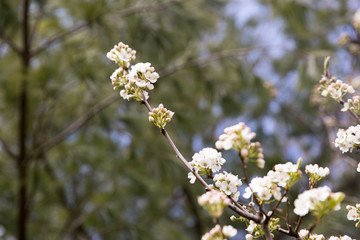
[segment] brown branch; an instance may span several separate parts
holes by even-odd
[[[48,48],[49,46],[58,41],[62,40],[67,37],[72,35],[73,34],[81,31],[82,30],[83,30],[90,25],[89,21],[88,23],[81,24],[72,28],[67,30],[67,31],[60,33],[47,40],[47,41],[37,48],[31,52],[31,56],[33,57],[37,55]]]
[[[187,68],[199,66],[205,64],[209,62],[215,61],[223,58],[227,58],[241,56],[246,54],[253,50],[258,49],[258,47],[250,47],[248,48],[244,48],[238,49],[228,50],[212,53],[211,54],[207,56],[194,59],[191,60],[183,63],[174,65],[158,71],[159,75],[163,77],[166,76],[170,75],[180,70]]]
[[[113,95],[111,96],[106,98],[94,106],[86,113],[82,116],[73,122],[71,124],[58,134],[52,138],[48,140],[37,149],[36,149],[32,155],[32,157],[35,157],[40,154],[47,151],[64,140],[67,137],[82,127],[92,118],[99,112],[117,100],[118,96],[117,95]]]
[[[26,143],[28,132],[27,126],[28,108],[28,91],[27,87],[28,81],[28,73],[30,61],[29,29],[29,0],[24,0],[22,7],[22,35],[23,49],[21,52],[21,58],[22,78],[20,82],[19,103],[18,107],[19,115],[18,135],[19,139],[19,154],[17,159],[18,181],[18,213],[17,217],[18,237],[19,240],[27,240],[27,227],[29,211],[28,208],[27,187],[28,161],[26,147]]]

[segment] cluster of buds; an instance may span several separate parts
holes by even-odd
[[[280,200],[282,196],[280,187],[289,190],[291,186],[297,182],[300,178],[303,173],[299,170],[301,162],[301,158],[299,158],[298,163],[294,164],[290,162],[283,164],[278,164],[274,166],[274,170],[270,170],[266,176],[262,177],[256,177],[252,179],[249,185],[250,186],[245,189],[245,193],[243,195],[244,198],[250,198],[254,193],[260,202],[262,202],[270,200],[272,196],[277,200]]]
[[[348,211],[349,211],[347,215],[347,219],[352,221],[356,221],[355,227],[360,227],[360,204],[356,204],[356,206],[355,207],[350,205],[349,205],[346,207]]]
[[[164,129],[167,123],[170,122],[174,114],[175,113],[171,111],[164,108],[163,104],[160,104],[157,108],[153,108],[151,112],[149,112],[149,121],[153,123],[158,127],[161,129]]]
[[[221,227],[218,223],[217,225],[204,235],[202,236],[201,240],[222,240],[230,238],[236,235],[237,234],[237,230],[230,225],[224,226],[221,229]]]
[[[340,203],[346,195],[340,192],[332,193],[329,187],[325,186],[324,187],[314,188],[306,191],[300,194],[297,198],[294,203],[295,207],[294,210],[295,214],[300,216],[304,216],[310,212],[319,219],[320,219],[328,212],[332,210],[340,210]]]
[[[240,179],[239,180],[237,175],[233,175],[232,173],[228,173],[224,171],[223,173],[220,173],[216,175],[215,176],[213,179],[215,183],[215,186],[225,193],[227,195],[233,197],[237,201],[240,195],[240,191],[239,193],[238,188],[239,187],[242,185],[242,181]]]
[[[109,51],[106,56],[111,60],[115,61],[120,67],[110,76],[114,90],[122,89],[120,92],[121,97],[128,100],[134,100],[141,101],[148,98],[148,90],[152,90],[154,87],[153,83],[155,83],[160,76],[155,72],[154,66],[153,68],[150,63],[138,63],[130,67],[130,61],[134,60],[135,58],[136,51],[132,50],[129,46],[124,44],[121,41],[119,44],[114,46],[114,48]]]
[[[360,115],[360,96],[353,96],[352,98],[347,100],[347,102],[344,102],[344,107],[340,110],[344,112],[346,111],[349,111],[357,115]]]
[[[259,238],[264,236],[264,232],[261,226],[261,225],[258,224],[251,220],[248,223],[248,220],[246,218],[247,227],[245,230],[249,233],[245,235],[246,240],[252,240],[255,238]],[[269,229],[272,236],[273,237],[274,237],[272,233],[274,231],[280,228],[280,224],[279,226],[278,223],[280,219],[278,218],[271,218],[268,224]]]
[[[214,172],[218,172],[221,168],[221,167],[226,161],[222,156],[220,152],[219,153],[216,149],[210,148],[203,148],[199,153],[195,153],[192,158],[192,161],[189,163],[191,167],[193,167],[194,171],[209,178],[211,178],[212,177]],[[190,183],[194,183],[196,179],[195,175],[191,172],[188,174],[188,178],[190,178]]]
[[[198,200],[199,205],[209,212],[210,215],[215,219],[219,218],[222,214],[225,207],[230,205],[231,201],[224,193],[213,189],[207,192],[199,197]]]
[[[320,167],[316,164],[312,165],[310,164],[305,167],[305,171],[309,176],[309,182],[310,188],[311,188],[315,187],[318,181],[319,181],[330,174],[330,171],[328,167],[322,168],[324,167]]]
[[[263,168],[265,163],[264,158],[261,147],[259,142],[251,142],[251,140],[257,135],[253,132],[251,132],[250,128],[241,122],[237,124],[226,128],[225,127],[224,134],[220,135],[218,140],[215,145],[217,149],[223,149],[225,150],[234,149],[238,151],[242,159],[246,162],[251,161],[256,162],[259,167]]]
[[[325,97],[327,96],[333,98],[335,101],[340,102],[342,101],[342,97],[346,95],[346,93],[354,93],[355,91],[353,87],[352,86],[342,82],[341,80],[337,80],[335,77],[329,78],[325,76],[324,75],[320,81],[320,85],[318,89],[321,93],[321,95]]]
[[[351,126],[347,129],[346,130],[342,129],[339,129],[337,133],[337,137],[335,140],[335,146],[341,148],[339,149],[343,152],[341,153],[348,152],[350,149],[350,153],[353,149],[354,148],[358,148],[360,145],[360,125],[356,125],[358,126]]]

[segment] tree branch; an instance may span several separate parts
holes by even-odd
[[[10,149],[10,148],[4,139],[0,136],[0,143],[2,146],[2,147],[7,154],[12,158],[15,160],[19,157]]]
[[[195,170],[195,169],[190,166],[189,162],[185,159],[172,140],[165,129],[161,129],[161,132],[168,142],[169,144],[176,154],[176,155],[190,172],[192,172],[198,181],[202,184],[206,191],[207,191],[211,190],[211,188],[206,182]],[[233,204],[228,207],[241,216],[254,221],[260,224],[262,220],[260,216],[251,214],[245,210],[240,206],[240,207],[236,204],[238,204],[236,200],[230,196],[228,196],[231,200]],[[152,109],[145,97],[144,95],[143,98],[142,104],[144,104],[150,113]]]
[[[4,29],[0,26],[0,38],[2,38],[7,45],[15,52],[19,55],[21,55],[21,51],[20,49],[7,34],[6,34]]]
[[[27,124],[28,110],[28,72],[31,58],[30,56],[29,33],[29,7],[30,3],[29,0],[24,0],[22,3],[22,27],[21,31],[22,35],[23,50],[21,52],[21,69],[22,77],[20,82],[18,110],[19,118],[18,132],[19,152],[17,160],[18,180],[18,191],[17,195],[18,199],[18,213],[17,217],[18,231],[18,240],[27,240],[27,227],[29,211],[28,208],[28,202],[27,189],[28,185],[27,181],[28,167],[28,159],[26,147],[26,143],[28,134]]]
[[[37,55],[48,48],[49,46],[58,41],[62,40],[68,36],[69,36],[84,29],[90,25],[90,23],[84,23],[67,30],[67,31],[60,33],[47,40],[47,41],[37,48],[31,52],[31,56],[33,57]]]
[[[36,149],[32,155],[32,157],[35,157],[43,152],[46,152],[53,147],[61,142],[67,137],[82,127],[92,118],[99,112],[117,100],[118,96],[117,95],[113,95],[111,96],[106,98],[94,106],[86,113],[82,116],[73,122],[71,124],[58,134],[44,143],[37,149]]]

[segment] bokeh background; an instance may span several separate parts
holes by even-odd
[[[266,163],[265,169],[260,170],[255,166],[249,166],[250,176],[263,176],[275,164],[304,158],[303,166],[308,162],[330,167],[331,175],[322,183],[347,194],[342,210],[329,214],[314,231],[329,236],[333,234],[347,234],[355,238],[360,233],[346,217],[345,205],[360,201],[360,186],[356,172],[357,161],[356,153],[344,155],[333,145],[338,127],[345,128],[356,123],[348,114],[340,112],[341,107],[336,102],[322,98],[313,90],[321,77],[324,56],[331,56],[330,73],[360,89],[359,64],[360,43],[358,33],[352,25],[353,15],[360,6],[357,0],[74,0],[0,0],[0,239],[95,239],[154,239],[159,240],[178,239],[198,239],[214,225],[206,212],[198,206],[196,198],[204,192],[199,184],[189,185],[187,173],[155,126],[148,122],[146,108],[137,103],[124,100],[112,88],[109,77],[117,66],[104,56],[120,40],[137,51],[137,62],[151,62],[161,76],[150,95],[150,102],[154,107],[161,103],[176,114],[167,129],[184,156],[190,160],[192,155],[205,147],[212,147],[224,128],[242,121],[250,126],[263,146]],[[234,151],[223,152],[227,162],[225,169],[241,176],[241,164]],[[293,187],[289,197],[292,201],[309,186],[305,177]],[[244,239],[244,223],[237,222],[232,225],[240,230],[233,239]],[[305,229],[315,220],[312,216],[306,216],[302,225]],[[226,224],[233,213],[228,209],[221,221]],[[276,233],[275,239],[290,239]],[[291,213],[291,219],[294,223],[298,219]]]

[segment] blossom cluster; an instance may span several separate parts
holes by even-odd
[[[246,162],[250,160],[256,162],[259,167],[263,168],[265,163],[264,158],[261,147],[259,142],[251,142],[251,140],[257,135],[253,132],[251,132],[250,128],[241,122],[237,124],[226,128],[225,127],[224,134],[220,135],[218,140],[215,145],[218,150],[222,149],[226,150],[233,149],[237,150],[244,161]]]
[[[240,195],[240,191],[239,193],[238,188],[239,187],[242,185],[242,181],[240,179],[239,180],[237,175],[233,175],[232,173],[228,173],[225,171],[222,173],[220,173],[216,175],[215,176],[213,179],[215,183],[216,188],[217,187],[227,195],[231,196],[232,197],[237,201]]]
[[[231,201],[224,193],[216,190],[210,190],[204,194],[199,197],[198,200],[199,205],[206,209],[213,218],[219,218],[222,214],[225,207],[230,205]]]
[[[340,210],[340,203],[343,199],[345,197],[344,193],[339,192],[335,193],[332,193],[329,187],[325,186],[324,187],[314,188],[306,191],[300,194],[297,198],[294,203],[295,206],[294,213],[300,216],[304,216],[310,212],[319,218],[322,218],[324,214],[332,210]]]
[[[249,233],[245,235],[246,240],[252,240],[255,238],[259,238],[264,236],[264,233],[262,228],[261,225],[260,225],[255,222],[251,220],[250,220],[246,229],[245,230]],[[280,219],[278,218],[271,218],[269,221],[268,226],[271,233],[276,230],[280,228],[280,224],[279,226],[278,223]]]
[[[331,236],[328,240],[355,240],[357,239],[352,239],[352,238],[346,235],[342,236],[338,236],[340,237],[335,236]]]
[[[311,188],[315,186],[317,183],[319,181],[331,173],[328,167],[322,168],[324,167],[319,167],[318,164],[313,164],[315,165],[310,164],[305,167],[305,171],[309,176],[309,180],[310,186]]]
[[[221,227],[218,223],[217,225],[204,235],[202,236],[201,240],[224,240],[224,238],[229,238],[234,236],[237,234],[237,230],[230,225],[228,225]]]
[[[171,111],[164,108],[163,104],[161,104],[156,108],[152,109],[151,113],[150,111],[149,114],[149,121],[155,124],[155,125],[161,129],[164,129],[167,123],[170,122],[174,114],[175,113]]]
[[[282,196],[280,186],[288,190],[301,176],[301,171],[299,171],[300,164],[302,159],[299,159],[298,163],[294,164],[290,162],[283,164],[278,164],[274,166],[274,170],[270,170],[266,176],[262,177],[256,177],[252,179],[249,185],[250,186],[245,189],[245,193],[242,195],[246,198],[250,198],[254,192],[261,202],[271,200],[269,199],[273,196],[276,200],[280,200]]]
[[[347,219],[351,221],[356,221],[358,222],[354,225],[357,227],[360,227],[360,204],[356,204],[356,206],[355,207],[350,205],[349,205],[346,207],[348,211],[349,211],[347,215]]]
[[[211,177],[214,172],[218,172],[221,168],[221,167],[226,161],[222,156],[220,152],[219,153],[216,149],[210,148],[203,148],[199,153],[195,153],[192,158],[192,161],[189,163],[197,173],[204,175],[208,177]],[[190,183],[194,183],[196,179],[195,175],[191,172],[189,172],[188,177],[190,179]]]
[[[355,91],[353,87],[352,86],[342,82],[341,80],[337,80],[335,77],[329,78],[325,76],[322,76],[322,78],[320,81],[320,85],[319,90],[321,93],[321,95],[325,97],[328,96],[334,99],[335,101],[339,102],[343,99],[341,98],[347,94],[345,93],[354,93]]]
[[[136,56],[136,51],[131,49],[129,46],[121,42],[117,45],[116,45],[106,54],[107,58],[117,63],[117,64],[125,69],[129,68],[130,64],[130,60],[131,61],[135,60]]]
[[[129,46],[121,42],[119,44],[114,46],[114,48],[109,51],[106,56],[111,60],[115,61],[119,66],[110,77],[113,86],[115,90],[121,89],[120,94],[124,99],[142,101],[143,97],[148,98],[148,90],[152,90],[154,88],[154,84],[160,76],[156,73],[154,67],[152,67],[150,63],[138,63],[130,67],[130,61],[134,60],[135,58],[136,51],[132,50]]]
[[[350,151],[350,152],[355,148],[359,147],[360,143],[360,125],[356,125],[358,126],[351,126],[347,129],[346,130],[342,129],[339,129],[337,133],[337,137],[335,140],[335,146],[341,148],[339,149],[343,152],[342,153]]]
[[[347,100],[347,102],[344,102],[344,107],[340,110],[344,112],[346,111],[349,111],[357,115],[360,115],[360,96],[353,96],[352,98]]]
[[[307,230],[305,229],[303,229],[299,231],[299,236],[304,240],[325,240],[325,238],[323,234],[319,234],[311,233]],[[335,236],[331,236],[328,240],[356,240],[346,235],[343,236],[338,236],[340,237]]]

